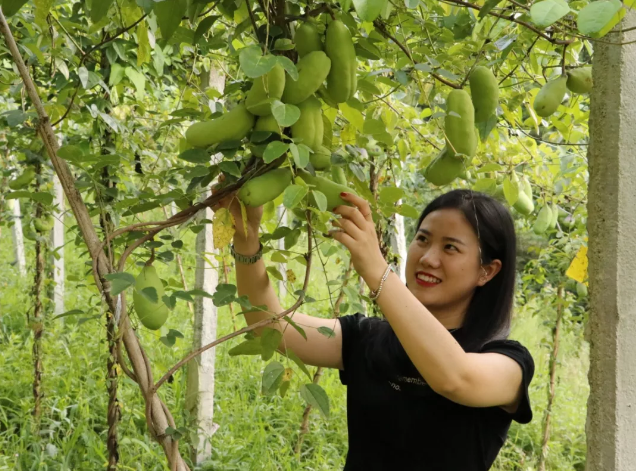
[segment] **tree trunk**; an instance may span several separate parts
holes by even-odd
[[[34,370],[33,387],[32,386],[34,401],[33,415],[36,431],[39,431],[41,413],[42,391],[42,376],[43,372],[42,361],[43,310],[42,299],[42,289],[44,280],[45,260],[44,256],[45,246],[39,238],[35,243],[35,273],[32,293],[33,297],[33,313],[30,322],[33,333],[32,357]],[[41,206],[38,202],[36,212],[36,217],[41,217],[42,213]]]
[[[557,292],[557,316],[555,326],[553,330],[553,345],[549,363],[550,375],[550,381],[547,393],[548,398],[544,422],[544,429],[541,453],[538,466],[538,471],[545,471],[545,464],[548,452],[548,446],[550,435],[550,424],[552,408],[555,397],[556,370],[558,360],[559,342],[563,311],[562,299],[563,289],[560,285]]]
[[[12,232],[16,265],[21,276],[26,276],[26,264],[24,240],[22,226],[22,220],[19,199],[7,200],[11,206],[14,220],[14,223],[12,227]]]

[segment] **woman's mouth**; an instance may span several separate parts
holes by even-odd
[[[427,273],[422,272],[418,272],[416,275],[416,281],[419,285],[427,287],[432,287],[441,284],[442,280],[434,276]]]

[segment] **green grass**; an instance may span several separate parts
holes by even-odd
[[[35,437],[31,413],[31,333],[26,321],[32,275],[23,280],[9,263],[13,260],[10,235],[3,230],[0,260],[0,470],[96,470],[106,468],[107,398],[105,379],[107,355],[103,317],[80,323],[81,316],[47,321],[44,339],[43,417],[39,435]],[[342,470],[347,447],[345,389],[340,383],[336,371],[326,371],[321,382],[331,399],[331,417],[327,420],[314,410],[311,415],[310,431],[305,440],[300,460],[293,454],[304,405],[297,388],[308,378],[296,375],[287,397],[263,397],[260,393],[261,373],[265,363],[253,357],[230,357],[226,351],[241,340],[237,339],[217,348],[214,421],[221,426],[212,441],[214,455],[206,470]],[[585,457],[585,413],[588,390],[587,382],[588,352],[581,329],[568,326],[562,336],[556,400],[554,405],[548,469],[553,471],[582,470]],[[537,296],[528,304],[517,309],[513,335],[530,349],[536,361],[537,370],[531,389],[534,419],[531,424],[521,426],[514,423],[494,469],[498,471],[535,470],[541,443],[547,384],[551,329],[545,322],[544,302]],[[136,384],[122,376],[119,395],[122,414],[119,430],[121,470],[167,470],[163,451],[147,436],[142,399]],[[181,302],[161,332],[140,331],[142,342],[152,359],[155,380],[189,349],[192,317],[185,303]],[[183,369],[159,392],[174,414],[178,426],[186,426],[187,418],[184,410],[185,376]],[[67,285],[67,309],[101,306],[95,291],[86,286],[86,281],[69,281]],[[88,280],[90,276],[78,249],[69,244],[66,251],[68,272],[73,280]],[[178,329],[187,336],[171,349],[163,345],[158,338],[170,328]],[[312,278],[312,296],[320,300],[326,296],[324,277],[317,269]],[[219,311],[219,336],[232,331],[232,324],[228,308]],[[328,316],[328,302],[307,305],[306,313]],[[190,284],[193,278],[194,254],[184,252],[184,263]],[[178,278],[174,265],[160,267],[161,276]],[[330,261],[329,271],[335,279],[342,269]],[[301,283],[302,267],[292,263],[293,268]],[[182,443],[182,453],[187,454],[186,445]]]

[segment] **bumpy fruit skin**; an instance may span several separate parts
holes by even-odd
[[[555,112],[562,101],[567,90],[566,86],[567,78],[566,76],[560,76],[560,77],[545,84],[538,93],[533,103],[533,107],[538,115],[542,117],[547,117]]]
[[[310,161],[315,170],[328,170],[331,166],[331,154],[330,150],[323,146],[319,146],[317,150],[314,151],[314,153],[310,154]]]
[[[322,144],[324,128],[320,100],[312,96],[306,100],[297,105],[300,110],[300,116],[297,122],[291,126],[291,134],[294,139],[302,138],[302,143],[314,150],[318,149]]]
[[[533,230],[535,234],[540,235],[545,233],[550,226],[552,218],[552,211],[549,205],[545,204],[541,209],[538,214],[533,226]]]
[[[343,103],[353,96],[357,87],[357,75],[356,77],[357,63],[356,54],[350,32],[344,24],[339,20],[333,20],[326,29],[325,51],[331,60],[331,69],[327,78],[327,91],[332,100],[337,103]]]
[[[31,168],[26,168],[22,174],[16,179],[9,183],[9,188],[13,190],[17,190],[25,187],[32,182],[36,175],[35,169]]]
[[[52,216],[48,215],[41,218],[35,218],[33,221],[33,225],[36,231],[40,233],[47,233],[53,228],[54,224],[54,220]]]
[[[254,125],[255,117],[247,111],[245,104],[241,103],[230,111],[218,118],[208,121],[196,123],[190,126],[186,132],[185,136],[188,143],[194,147],[207,147],[224,141],[237,140],[241,140],[247,135]]]
[[[469,94],[463,90],[454,90],[449,93],[446,104],[445,131],[449,149],[454,150],[455,153],[462,154],[471,157],[474,155],[477,147],[477,140],[474,123],[475,111]]]
[[[592,67],[582,67],[584,68],[579,68],[568,71],[566,85],[569,90],[575,93],[582,94],[589,93],[593,86],[592,71]]]
[[[246,205],[252,207],[259,207],[276,198],[291,184],[292,174],[290,168],[278,168],[270,171],[264,174],[250,180],[239,190],[238,195],[239,199]]]
[[[346,175],[344,169],[340,166],[332,166],[331,170],[332,176],[332,180],[337,184],[343,185],[347,186],[347,182]]]
[[[285,84],[285,88],[281,99],[284,103],[291,104],[296,104],[300,103],[308,98],[317,91],[327,77],[331,68],[331,61],[323,51],[313,51],[299,60],[297,64],[298,74],[298,80],[294,81],[290,77],[286,77]]]
[[[486,122],[495,112],[498,104],[499,92],[499,85],[493,73],[489,68],[483,66],[479,66],[474,69],[469,78],[471,91],[471,95],[475,113],[475,122]]]
[[[248,111],[253,114],[259,116],[266,116],[271,114],[271,102],[275,100],[280,100],[282,96],[285,86],[285,71],[280,65],[276,64],[268,73],[255,79],[251,88],[247,94],[245,105]]]
[[[323,51],[323,46],[320,37],[320,35],[315,25],[309,22],[306,22],[299,26],[295,33],[294,40],[299,57],[299,59],[314,51]]]
[[[163,285],[157,274],[156,269],[152,266],[145,266],[137,277],[133,293],[133,297],[135,310],[140,321],[145,327],[151,330],[158,330],[166,321],[169,314],[169,310],[162,300],[164,293]],[[141,292],[148,287],[154,288],[157,294],[158,302],[154,303],[145,297]]]
[[[327,210],[332,212],[335,207],[342,205],[347,205],[351,206],[351,204],[342,199],[340,195],[343,192],[354,194],[356,193],[346,186],[334,182],[326,178],[311,175],[311,174],[303,169],[298,170],[298,174],[307,184],[315,186],[315,190],[322,192],[327,197]],[[310,198],[310,202],[315,205],[313,198]]]
[[[451,149],[444,148],[431,162],[427,167],[424,173],[424,177],[433,184],[439,186],[448,184],[461,175],[464,170],[464,159],[460,157],[455,156]]]

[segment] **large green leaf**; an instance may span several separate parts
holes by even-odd
[[[530,11],[532,20],[538,27],[545,28],[553,24],[570,12],[569,4],[563,0],[546,0],[533,4]]]
[[[276,361],[272,361],[265,367],[262,378],[262,393],[265,395],[271,395],[275,394],[283,379],[284,374],[285,370],[284,366],[280,363]]]
[[[187,10],[187,0],[164,0],[163,2],[155,3],[154,7],[154,11],[157,18],[157,24],[164,40],[168,41],[176,31]]]
[[[622,4],[620,0],[600,0],[595,2],[590,3],[579,12],[577,23],[579,31],[583,34],[588,35],[592,35],[600,32],[607,24],[611,22],[614,17],[622,8]]]
[[[107,13],[114,0],[93,0],[90,13],[91,21],[94,23],[98,23]]]
[[[17,13],[20,9],[28,0],[3,0],[0,3],[2,7],[3,13],[7,18]]]
[[[249,46],[240,50],[239,61],[241,68],[247,77],[252,78],[257,78],[267,73],[276,65],[277,61],[275,56],[268,54],[263,56],[259,46]]]
[[[380,14],[385,7],[388,0],[353,0],[354,7],[359,18],[363,21],[367,22],[371,22],[375,20]]]
[[[329,418],[330,411],[328,395],[326,393],[323,388],[316,384],[311,383],[301,386],[300,393],[304,400],[311,405],[316,408],[327,418]]]

